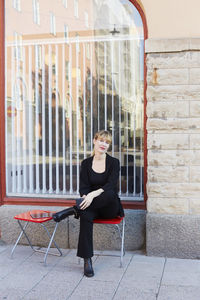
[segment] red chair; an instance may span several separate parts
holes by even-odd
[[[23,234],[26,238],[29,244],[33,251],[43,253],[45,253],[44,259],[44,263],[46,266],[46,261],[48,253],[49,254],[58,256],[62,256],[62,253],[60,249],[54,240],[54,237],[59,223],[55,223],[55,226],[52,234],[51,235],[47,228],[43,223],[47,222],[51,220],[52,220],[52,215],[54,212],[47,211],[41,210],[32,210],[27,212],[26,212],[15,216],[14,219],[16,219],[21,229],[21,231],[13,248],[11,252],[11,259],[13,256],[13,254],[17,245]],[[35,249],[30,240],[25,230],[26,230],[27,227],[29,223],[37,223],[41,225],[44,228],[48,235],[50,239],[48,246],[46,250],[46,251]],[[49,252],[50,247],[52,243],[52,241],[60,254],[61,255],[54,253]],[[24,226],[23,227],[21,221],[25,221],[26,222]]]
[[[112,224],[117,226],[120,238],[121,238],[121,248],[119,258],[120,256],[120,267],[122,267],[123,261],[123,257],[125,254],[124,245],[124,241],[125,223],[125,217],[122,217],[118,216],[118,217],[111,219],[95,219],[93,222],[93,223],[98,224]],[[122,228],[121,230],[119,225],[122,221]],[[111,256],[113,256],[112,254]]]

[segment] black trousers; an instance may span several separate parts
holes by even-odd
[[[96,218],[113,218],[117,216],[119,212],[119,200],[117,195],[112,191],[105,191],[99,196],[94,198],[90,206],[84,210],[79,210],[80,220],[80,228],[78,244],[77,256],[84,258],[89,258],[93,256],[93,220]]]

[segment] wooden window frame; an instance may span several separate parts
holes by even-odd
[[[75,204],[75,200],[66,199],[58,199],[52,198],[48,199],[42,198],[12,197],[6,196],[6,186],[5,145],[5,80],[5,0],[1,0],[0,3],[0,97],[1,101],[0,112],[0,171],[0,205],[26,205],[49,206],[71,206]],[[147,85],[146,78],[147,71],[146,70],[146,56],[144,50],[144,201],[122,201],[123,207],[126,209],[146,209],[147,195],[146,191],[147,175],[147,135],[146,124],[147,120],[146,111],[146,107],[147,103],[146,94]],[[145,15],[142,9],[137,0],[129,0],[135,7],[138,11],[142,19],[144,31],[144,42],[148,37],[147,24]]]

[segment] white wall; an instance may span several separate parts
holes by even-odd
[[[200,5],[200,0],[138,0],[138,3],[142,4],[146,16],[148,29],[148,38],[175,38],[196,37],[200,37],[200,23],[199,19]]]

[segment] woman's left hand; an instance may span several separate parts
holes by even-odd
[[[87,197],[86,195],[83,201],[82,201],[80,205],[80,209],[84,210],[85,209],[90,206],[90,205],[92,202],[94,198],[93,194],[92,193],[88,193],[90,194],[87,194]]]

